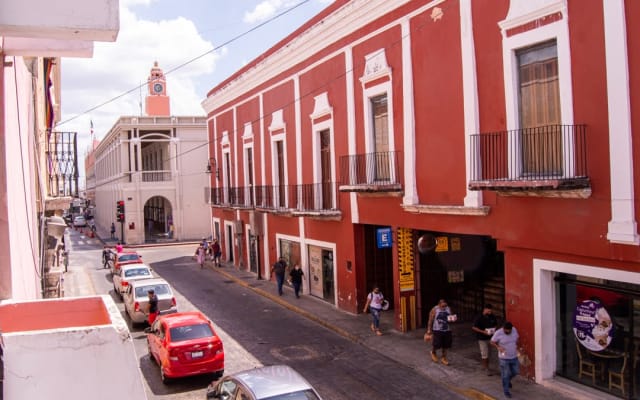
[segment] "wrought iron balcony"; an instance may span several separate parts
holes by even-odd
[[[78,179],[79,175],[77,157],[77,132],[69,132],[47,131],[46,155],[47,159],[47,170],[48,178],[47,193],[49,197],[78,197]]]
[[[340,185],[339,190],[346,192],[398,192],[402,191],[402,174],[400,158],[401,153],[397,151],[391,151],[389,152],[384,152],[350,155],[340,157]]]
[[[338,207],[339,199],[335,182],[294,185],[279,185],[248,187],[216,188],[208,188],[209,192],[205,194],[212,205],[221,207],[236,208],[255,208],[263,211],[294,216],[308,216],[322,218],[328,217],[333,218],[342,216]]]
[[[566,190],[591,188],[587,170],[586,125],[550,125],[539,127],[471,135],[471,172],[469,190],[488,190],[497,191]]]
[[[212,205],[229,208],[238,208],[247,209],[254,208],[255,205],[253,193],[253,187],[218,187],[216,188],[210,188],[210,201]]]
[[[141,171],[142,177],[142,182],[166,182],[172,180],[172,176],[171,171],[165,170],[156,170],[150,171]]]

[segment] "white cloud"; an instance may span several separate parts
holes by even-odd
[[[297,4],[300,1],[290,0],[265,0],[260,3],[251,11],[245,13],[243,20],[246,23],[251,24],[264,21],[270,18],[276,14],[282,9],[291,7]]]
[[[176,115],[205,115],[200,104],[206,94],[197,92],[197,80],[213,72],[217,61],[224,56],[224,52],[209,52],[214,45],[201,37],[193,22],[182,17],[156,22],[140,19],[125,6],[133,4],[151,4],[153,0],[121,0],[120,17],[120,29],[116,43],[95,42],[94,56],[90,59],[64,58],[62,65],[62,122],[69,121],[56,128],[62,131],[76,131],[79,135],[78,151],[81,155],[89,145],[90,120],[93,120],[95,137],[99,139],[105,135],[121,115],[139,115],[147,92],[146,80],[155,60],[167,76],[167,88],[171,101],[171,114]],[[183,65],[194,58],[198,59]]]

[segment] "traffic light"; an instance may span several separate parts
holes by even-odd
[[[125,220],[125,208],[124,201],[120,200],[121,201],[117,201],[117,220],[120,222],[124,222]]]

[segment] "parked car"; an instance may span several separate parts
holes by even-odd
[[[307,380],[296,371],[287,365],[276,365],[252,369],[240,372],[227,376],[220,380],[212,382],[207,389],[207,399],[218,399],[225,400],[236,399],[259,400],[263,399],[276,400],[293,400],[297,399],[310,400],[321,400],[320,396]]]
[[[132,281],[128,286],[123,295],[123,300],[126,312],[133,324],[141,324],[147,322],[148,296],[148,290],[153,289],[158,299],[158,309],[161,314],[175,313],[177,310],[176,299],[168,282],[160,278],[151,278],[142,280]]]
[[[87,225],[86,219],[81,215],[77,215],[79,216],[74,217],[73,222],[73,226],[76,227],[86,227]]]
[[[110,262],[111,267],[111,271],[114,276],[118,274],[120,270],[121,266],[131,264],[139,264],[143,263],[142,256],[134,251],[126,252],[116,253]]]
[[[161,378],[164,383],[174,378],[211,373],[216,375],[216,379],[224,375],[224,351],[222,341],[216,333],[212,323],[205,315],[198,311],[166,315],[157,319],[147,331],[147,342],[150,359],[159,365]]]
[[[118,274],[113,274],[113,281],[114,291],[121,297],[124,292],[131,282],[136,280],[154,278],[151,267],[145,264],[128,264],[121,267]]]

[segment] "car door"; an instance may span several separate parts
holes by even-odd
[[[150,329],[149,335],[147,335],[149,355],[159,361],[159,348],[161,347],[164,334],[164,330],[160,330],[162,326],[160,321],[158,319],[153,325]]]
[[[113,275],[112,280],[113,278],[114,289],[116,292],[116,294],[120,294],[121,289],[122,291],[121,284],[122,276],[121,278],[122,271],[119,272],[121,273],[115,274]]]
[[[134,294],[132,286],[129,286],[123,295],[123,301],[125,308],[125,310],[129,316],[131,316],[133,312],[132,307],[133,307],[134,299]]]

